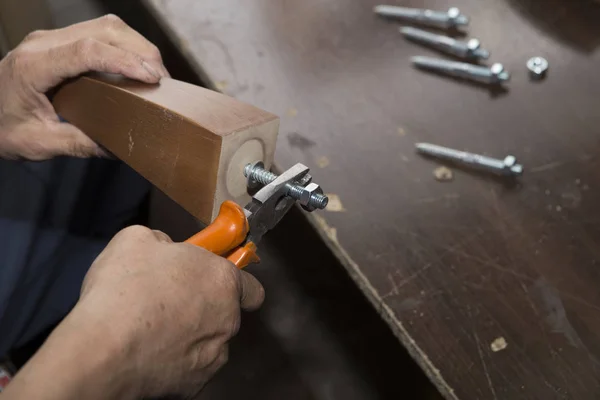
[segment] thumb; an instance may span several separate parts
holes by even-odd
[[[240,271],[240,298],[241,308],[247,311],[253,311],[258,309],[264,301],[265,293],[263,286],[254,276],[244,271]]]

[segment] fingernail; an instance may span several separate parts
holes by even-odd
[[[145,61],[143,61],[142,64],[143,67],[155,78],[159,80],[160,80],[161,76],[158,71]]]

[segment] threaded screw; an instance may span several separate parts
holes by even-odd
[[[279,176],[263,168],[265,167],[261,161],[253,164],[248,164],[244,169],[244,176],[248,178],[249,186],[267,185],[274,181]],[[308,209],[324,209],[328,203],[328,197],[320,193],[312,193],[309,198],[307,204],[303,204]],[[286,184],[287,194],[288,195],[295,200],[301,201],[306,188],[288,183]]]
[[[516,158],[510,154],[503,159],[497,159],[481,155],[466,152],[444,147],[427,143],[417,143],[416,148],[419,153],[472,166],[501,175],[510,176],[520,176],[523,172],[523,166],[516,163]]]
[[[489,51],[482,49],[479,40],[474,38],[467,41],[460,41],[450,37],[433,33],[412,27],[403,27],[399,30],[404,36],[413,41],[431,46],[437,49],[456,56],[472,59],[485,59],[489,58]]]
[[[257,163],[255,164],[249,164],[245,166],[244,171],[244,176],[262,185],[267,185],[274,181],[278,176],[270,171],[266,170],[262,167],[262,163]]]

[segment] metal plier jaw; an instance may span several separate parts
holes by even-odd
[[[266,185],[253,195],[251,200],[244,208],[232,201],[225,201],[221,206],[219,214],[211,224],[203,230],[190,238],[186,242],[202,247],[214,253],[225,257],[241,269],[252,263],[260,261],[256,253],[258,244],[266,233],[277,225],[285,215],[294,206],[295,201],[289,194],[289,185],[306,186],[309,180],[302,180],[309,173],[309,168],[302,164],[298,163],[286,171],[270,183]]]

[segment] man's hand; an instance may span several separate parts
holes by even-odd
[[[74,309],[9,386],[5,394],[10,399],[66,399],[142,398],[171,394],[195,395],[227,359],[227,344],[240,328],[240,308],[251,310],[258,308],[264,300],[264,289],[254,277],[237,269],[230,262],[207,251],[189,244],[173,242],[163,233],[136,226],[120,231],[95,261],[85,279],[80,300]]]
[[[115,16],[109,15],[104,17],[57,30],[33,32],[16,48],[0,61],[0,157],[14,159],[44,160],[59,155],[67,155],[79,157],[102,156],[103,152],[96,144],[77,128],[67,123],[61,123],[46,95],[48,91],[67,79],[91,71],[121,74],[129,78],[149,83],[158,83],[161,78],[168,75],[157,48]]]

